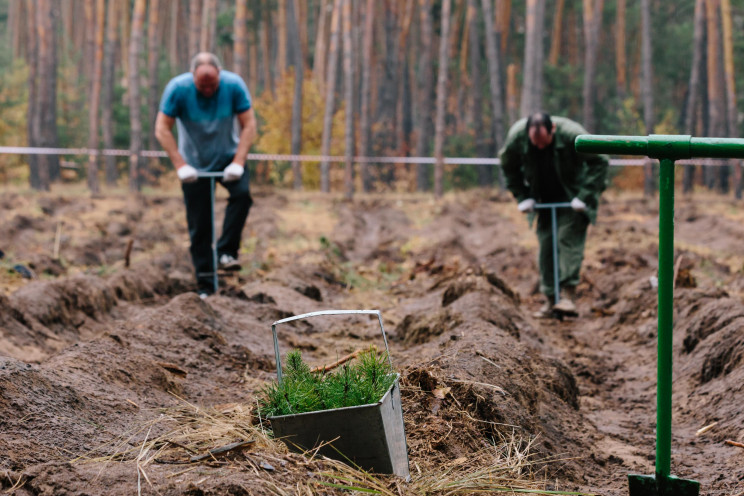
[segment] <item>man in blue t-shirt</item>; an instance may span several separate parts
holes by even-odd
[[[227,270],[240,270],[237,258],[243,229],[252,203],[249,187],[248,174],[244,172],[244,164],[250,147],[256,136],[256,120],[249,91],[240,76],[222,69],[218,58],[210,53],[203,52],[196,55],[191,62],[191,72],[179,75],[170,81],[164,91],[155,125],[155,135],[175,166],[183,189],[191,246],[191,254],[196,273],[199,295],[205,297],[214,291],[212,275],[214,271],[211,244],[212,222],[210,199],[210,180],[198,178],[198,171],[224,172],[219,181],[229,192],[222,233],[217,243],[219,268]],[[173,123],[177,124],[178,144],[172,131]]]

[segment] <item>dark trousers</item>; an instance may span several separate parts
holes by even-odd
[[[559,279],[560,287],[576,287],[579,282],[579,274],[583,259],[587,230],[589,222],[585,213],[561,207],[557,212],[557,229],[558,247]],[[539,245],[538,263],[540,271],[540,292],[552,299],[554,295],[552,224],[550,210],[541,210],[538,215],[537,224],[537,234]]]
[[[211,244],[212,236],[212,217],[210,195],[210,188],[211,180],[207,178],[201,178],[194,182],[182,184],[191,246],[190,251],[199,287],[204,289],[213,290],[213,285],[213,260]],[[251,206],[253,202],[250,193],[248,172],[246,171],[238,181],[224,183],[220,179],[215,181],[221,183],[229,192],[229,198],[225,213],[222,232],[217,242],[218,259],[222,254],[227,254],[237,258],[243,229]]]

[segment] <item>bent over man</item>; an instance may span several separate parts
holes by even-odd
[[[256,136],[256,120],[249,91],[240,76],[222,69],[218,58],[210,53],[203,52],[196,55],[191,62],[191,71],[173,78],[167,85],[162,96],[155,126],[156,137],[173,162],[182,185],[191,245],[190,249],[200,296],[205,297],[214,291],[212,275],[214,271],[211,245],[212,223],[210,184],[209,179],[198,179],[198,172],[223,172],[218,181],[230,192],[222,232],[217,244],[219,267],[226,270],[238,270],[240,266],[237,261],[242,233],[252,202],[249,186],[248,174],[244,171],[245,160],[250,147]],[[171,129],[175,122],[178,130],[178,144]]]
[[[505,144],[500,152],[501,165],[505,175],[507,187],[515,197],[520,212],[529,214],[529,223],[533,223],[536,203],[570,203],[571,207],[557,209],[557,235],[559,264],[560,301],[555,305],[553,268],[551,215],[549,209],[540,209],[537,214],[537,234],[539,245],[540,290],[547,300],[543,307],[533,315],[539,318],[553,317],[557,313],[567,315],[578,315],[575,301],[575,289],[579,282],[579,273],[583,259],[586,234],[589,222],[595,223],[599,198],[606,185],[609,161],[606,155],[590,155],[577,153],[574,144],[576,136],[588,133],[581,125],[567,118],[556,117],[540,112],[518,121],[509,130]]]

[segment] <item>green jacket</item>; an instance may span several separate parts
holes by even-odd
[[[568,198],[580,198],[587,206],[586,213],[592,223],[596,223],[596,216],[599,198],[606,185],[609,159],[606,155],[584,154],[576,152],[574,144],[576,136],[588,133],[581,125],[569,119],[561,117],[551,117],[556,129],[554,137],[554,158],[560,183],[557,187],[563,187]],[[538,168],[534,156],[530,153],[526,123],[527,119],[521,119],[514,124],[508,132],[505,144],[499,153],[502,167],[506,180],[506,185],[518,202],[531,198],[536,198],[536,175]]]

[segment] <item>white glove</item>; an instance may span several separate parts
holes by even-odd
[[[192,183],[198,179],[198,174],[197,170],[193,167],[187,164],[185,164],[177,169],[177,175],[182,183]]]
[[[581,212],[585,211],[587,206],[586,205],[583,201],[576,197],[577,198],[573,198],[571,202],[571,206],[574,211]]]
[[[236,181],[240,179],[244,172],[244,166],[237,163],[232,163],[224,169],[223,182],[231,182]]]
[[[525,213],[531,212],[533,211],[536,204],[536,203],[535,199],[529,198],[519,202],[519,203],[517,207],[520,212]]]

